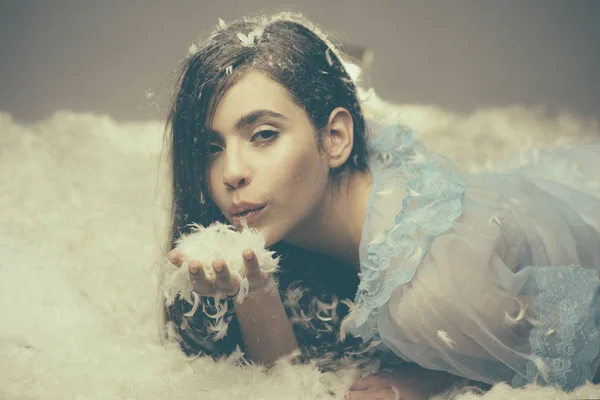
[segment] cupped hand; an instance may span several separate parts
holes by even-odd
[[[240,289],[240,282],[232,276],[228,267],[225,261],[221,259],[216,259],[212,261],[212,267],[215,272],[215,278],[210,278],[206,273],[203,265],[198,260],[190,260],[187,262],[190,279],[193,285],[193,291],[201,296],[217,297],[221,295],[236,296]],[[268,274],[261,271],[260,266],[254,251],[250,249],[245,249],[241,255],[244,263],[246,275],[249,285],[249,293],[265,288],[272,281],[272,274]],[[173,250],[167,254],[168,259],[179,269],[183,266],[186,259],[184,255],[180,252]]]

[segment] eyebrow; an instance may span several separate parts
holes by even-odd
[[[246,114],[239,118],[235,125],[235,130],[239,131],[249,126],[254,124],[258,121],[262,119],[269,118],[273,118],[287,121],[289,119],[287,117],[281,114],[268,109],[259,109],[250,112]],[[217,131],[213,130],[209,130],[208,133],[212,135],[223,136]]]

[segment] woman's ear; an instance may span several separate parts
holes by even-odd
[[[326,129],[322,138],[322,144],[328,156],[328,163],[330,168],[337,168],[344,164],[349,157],[353,148],[354,129],[352,115],[344,108],[338,107],[332,111],[329,118],[328,125],[328,129]]]

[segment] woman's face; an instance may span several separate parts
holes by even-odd
[[[305,111],[295,103],[287,89],[261,72],[251,70],[227,91],[217,106],[208,143],[209,169],[209,193],[227,220],[239,228],[245,224],[257,227],[264,232],[267,246],[289,237],[309,234],[327,191],[329,166],[325,155],[319,151],[314,128]],[[258,207],[258,211],[239,212]]]

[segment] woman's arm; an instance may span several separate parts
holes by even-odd
[[[287,317],[277,288],[270,274],[262,273],[257,257],[252,250],[248,249],[242,255],[249,284],[249,290],[248,295],[241,304],[234,300],[234,305],[238,321],[248,355],[252,361],[270,366],[280,357],[292,353],[297,347],[297,341],[290,322]],[[191,280],[195,292],[203,296],[214,296],[218,293],[229,295],[239,292],[239,282],[231,276],[229,269],[224,260],[214,260],[212,264],[216,277],[212,279],[208,278],[201,263],[195,260],[190,260],[188,266]],[[176,251],[169,253],[169,257],[174,264],[179,267],[183,264],[184,255]]]
[[[271,367],[279,357],[292,353],[298,346],[297,340],[283,306],[277,286],[273,286],[268,289],[256,292],[246,298],[242,304],[235,302],[235,308],[248,355],[251,360]]]

